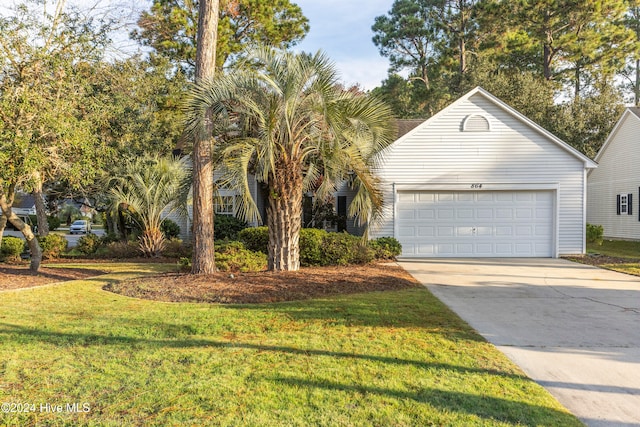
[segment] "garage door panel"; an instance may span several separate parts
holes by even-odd
[[[437,257],[456,256],[527,256],[546,257],[553,256],[554,193],[550,191],[486,191],[474,192],[400,191],[397,200],[398,237],[403,247],[403,256],[433,256]]]

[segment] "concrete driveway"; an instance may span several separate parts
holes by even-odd
[[[589,426],[640,426],[640,278],[557,259],[433,259],[421,260],[403,259],[400,264],[439,298],[519,366],[534,380],[542,385],[568,409]]]

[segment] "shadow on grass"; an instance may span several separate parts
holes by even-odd
[[[254,350],[258,352],[270,352],[306,356],[312,356],[371,361],[385,364],[414,366],[418,368],[428,370],[439,369],[458,372],[462,374],[481,374],[532,381],[525,376],[511,373],[506,373],[498,370],[464,367],[443,363],[435,363],[382,356],[325,350],[256,344],[228,341],[222,341],[199,339],[176,339],[158,340],[133,337],[75,333],[67,333],[23,327],[4,323],[0,323],[0,341],[8,341],[11,335],[18,336],[21,343],[28,341],[44,343],[63,347],[67,347],[71,345],[86,346],[114,345],[159,347],[170,348],[205,348],[210,347],[222,349],[235,349]]]
[[[451,340],[463,340],[481,342],[487,342],[484,338],[439,300],[426,288],[414,288],[400,291],[364,293],[356,295],[340,295],[325,299],[317,299],[306,301],[302,304],[294,302],[288,303],[248,305],[232,305],[228,307],[240,310],[266,310],[283,315],[295,321],[308,322],[318,321],[348,326],[359,326],[389,328],[415,328],[445,336]]]
[[[496,420],[526,426],[555,425],[578,426],[582,424],[570,414],[553,408],[494,397],[430,388],[425,388],[412,392],[380,387],[373,387],[365,385],[347,384],[324,380],[320,381],[311,381],[303,378],[277,377],[266,378],[276,383],[301,388],[312,388],[351,393],[365,394],[371,394],[403,400],[407,399],[430,405],[444,412],[454,412],[465,413],[489,420]]]

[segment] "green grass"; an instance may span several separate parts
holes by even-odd
[[[230,306],[142,301],[109,293],[100,289],[108,282],[173,266],[111,264],[109,276],[0,295],[0,402],[34,403],[37,412],[0,414],[0,425],[63,425],[138,426],[207,425],[292,426],[315,425],[360,426],[364,425],[395,426],[461,425],[470,426],[575,426],[582,425],[548,394],[423,288],[394,292],[351,295],[309,301],[263,305]],[[40,412],[40,404],[66,405],[73,402],[89,404],[89,412],[71,413]]]
[[[594,243],[587,243],[587,253],[595,253],[609,256],[625,258],[640,259],[640,242],[636,241],[624,241],[604,240],[602,245],[598,245]]]
[[[640,242],[636,241],[620,241],[604,240],[602,245],[599,245],[591,243],[587,244],[587,252],[593,254],[598,254],[625,259],[623,262],[606,264],[600,266],[604,268],[633,275],[640,276],[640,264],[638,261],[640,258]]]

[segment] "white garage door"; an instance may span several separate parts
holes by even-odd
[[[479,192],[413,191],[399,191],[397,208],[398,238],[402,245],[403,256],[414,257],[553,257],[553,243],[554,193],[550,191],[483,191]]]

